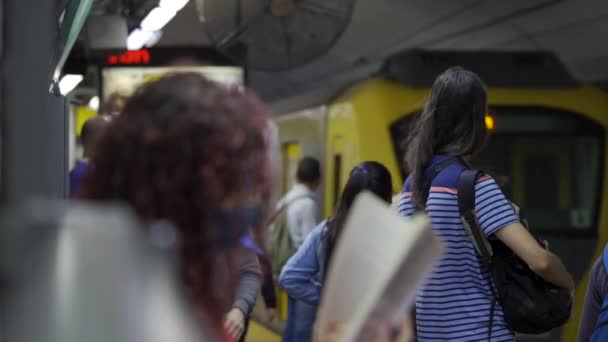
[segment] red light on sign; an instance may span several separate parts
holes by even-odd
[[[148,49],[143,49],[141,50],[132,51],[128,51],[121,55],[112,55],[107,57],[107,63],[110,65],[145,65],[150,64],[151,60],[151,55]]]

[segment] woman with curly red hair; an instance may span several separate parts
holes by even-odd
[[[228,88],[212,82],[197,74],[174,74],[143,86],[126,102],[121,114],[112,121],[98,141],[98,145],[91,157],[91,168],[86,174],[78,198],[107,201],[120,201],[129,204],[144,223],[152,223],[159,220],[169,220],[177,227],[180,274],[189,296],[196,305],[197,311],[202,318],[213,321],[217,336],[225,336],[223,319],[233,303],[242,248],[239,241],[252,230],[255,241],[262,242],[264,237],[263,223],[269,208],[271,167],[268,152],[268,115],[260,101],[248,93],[236,88]]]

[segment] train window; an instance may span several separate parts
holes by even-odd
[[[404,116],[395,122],[390,126],[390,132],[393,142],[393,146],[401,175],[403,180],[405,180],[407,176],[407,173],[405,169],[405,163],[404,159],[407,146],[406,147],[407,140],[409,133],[413,128],[415,122],[420,113],[416,111],[415,113],[411,113]]]
[[[497,107],[492,109],[495,125],[486,147],[474,162],[475,166],[485,170],[497,179],[507,196],[524,209],[532,228],[539,231],[566,230],[572,232],[592,231],[597,215],[603,161],[604,129],[599,125],[583,116],[574,113],[544,108]]]
[[[473,163],[475,167],[481,168],[493,176],[502,187],[505,194],[524,210],[532,228],[538,231],[592,232],[597,216],[599,193],[602,178],[604,135],[603,127],[579,114],[546,108],[496,107],[491,109],[494,125],[486,147]],[[404,135],[413,121],[410,116],[395,123],[392,128],[393,138],[404,141]],[[396,151],[402,157],[406,146],[398,145],[396,140]]]

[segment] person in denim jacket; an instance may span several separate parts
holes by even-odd
[[[366,190],[373,193],[388,203],[391,203],[392,191],[392,181],[390,173],[381,163],[367,161],[360,164],[352,170],[334,215],[314,228],[294,255],[290,258],[280,274],[279,281],[280,286],[286,291],[290,298],[307,303],[311,306],[305,310],[288,310],[287,324],[292,332],[289,336],[284,336],[284,342],[311,340],[316,313],[316,309],[320,302],[323,284],[331,257],[342,230],[350,208],[359,193]]]

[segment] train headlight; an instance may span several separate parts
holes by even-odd
[[[494,117],[492,117],[488,112],[485,117],[485,122],[487,129],[492,130],[495,128],[495,121]]]

